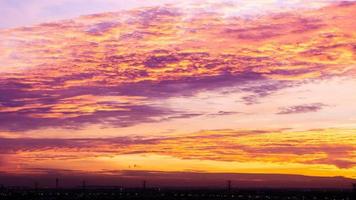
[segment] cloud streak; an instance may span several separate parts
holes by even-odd
[[[331,129],[329,130],[315,130],[294,132],[279,130],[226,130],[206,131],[182,136],[158,137],[154,138],[134,137],[125,137],[101,139],[20,139],[8,139],[4,138],[0,139],[0,152],[3,154],[15,154],[19,159],[24,152],[28,160],[43,160],[52,159],[69,160],[81,159],[85,157],[93,158],[103,156],[147,154],[152,154],[176,157],[180,159],[189,159],[206,160],[230,162],[250,162],[252,156],[255,162],[290,163],[309,164],[311,165],[316,164],[328,166],[334,166],[338,169],[353,169],[356,165],[354,161],[355,155],[355,141],[353,137],[354,130]],[[67,158],[66,155],[72,155]],[[275,138],[272,140],[267,138]]]
[[[310,104],[306,104],[294,106],[288,107],[280,108],[280,110],[277,114],[283,115],[288,114],[298,114],[303,113],[316,112],[322,109],[327,106],[327,105],[320,103],[314,103]]]

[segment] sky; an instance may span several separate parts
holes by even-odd
[[[356,61],[355,57],[356,37],[356,4],[352,1],[259,0],[247,1],[238,0],[226,1],[205,0],[193,1],[164,0],[151,2],[137,1],[62,0],[48,1],[39,0],[19,1],[1,0],[0,36],[0,177],[8,184],[21,177],[25,180],[20,184],[31,184],[28,177],[41,179],[44,183],[55,176],[70,178],[91,177],[94,183],[111,184],[121,181],[128,184],[146,178],[158,185],[213,185],[229,179],[247,186],[271,185],[277,187],[348,187],[356,178]]]

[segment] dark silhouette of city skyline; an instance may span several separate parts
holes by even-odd
[[[190,199],[248,199],[270,200],[272,199],[279,200],[285,199],[304,200],[312,199],[315,200],[323,199],[346,200],[356,200],[356,183],[352,184],[349,189],[287,189],[247,188],[241,189],[235,185],[232,180],[227,180],[225,187],[219,188],[168,188],[154,187],[149,185],[147,180],[142,180],[141,187],[104,186],[97,186],[91,185],[85,180],[76,187],[68,188],[60,187],[60,178],[55,178],[54,183],[54,187],[48,187],[42,188],[35,182],[34,188],[26,187],[11,187],[0,185],[0,200],[34,200],[61,199],[65,200],[98,199],[102,200],[125,199],[138,199],[142,200],[149,199],[170,199],[174,200],[183,199],[189,200]]]
[[[226,174],[223,176],[216,176],[209,174],[201,174],[198,176],[187,173],[189,176],[181,175],[181,179],[172,179],[169,173],[165,174],[155,174],[154,172],[152,176],[141,176],[143,177],[113,179],[112,177],[107,177],[106,183],[101,177],[91,176],[65,176],[60,174],[44,177],[40,176],[16,177],[0,177],[0,200],[36,200],[59,199],[68,200],[91,199],[109,200],[114,199],[138,199],[142,200],[149,199],[188,199],[257,199],[261,200],[282,199],[306,200],[311,199],[316,200],[320,199],[349,200],[356,200],[356,181],[349,179],[338,178],[331,179],[325,177],[317,181],[342,180],[342,182],[332,182],[323,187],[308,187],[308,181],[315,180],[300,176],[287,176],[288,180],[283,176],[283,182],[274,185],[273,182],[264,182],[260,183],[257,178],[263,176],[270,177],[279,177],[276,175],[250,175],[246,174],[239,176],[235,174]],[[304,180],[305,187],[294,187],[303,183]],[[346,183],[341,188],[339,183]],[[6,183],[9,179],[13,182]],[[282,179],[274,179],[277,181]],[[290,184],[295,182],[298,184]]]
[[[53,181],[53,187],[41,187],[36,179],[33,188],[24,186],[7,186],[0,183],[0,200],[18,200],[22,199],[31,200],[61,199],[66,200],[93,199],[111,200],[112,199],[176,199],[252,199],[264,199],[268,200],[275,199],[289,199],[304,200],[311,199],[316,200],[320,199],[349,200],[356,200],[356,182],[351,184],[349,189],[333,189],[329,188],[309,189],[292,188],[288,189],[276,188],[268,188],[268,185],[264,188],[243,188],[243,186],[237,185],[231,180],[226,180],[226,185],[223,185],[219,188],[195,187],[162,187],[150,186],[148,180],[141,180],[141,187],[109,186],[100,186],[92,185],[85,180],[79,183],[77,187],[61,187],[61,179],[57,177]]]

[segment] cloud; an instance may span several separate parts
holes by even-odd
[[[220,111],[216,113],[212,113],[208,115],[210,116],[214,116],[212,117],[221,116],[232,115],[239,114],[243,114],[241,112],[229,111]]]
[[[103,34],[108,31],[112,28],[116,26],[116,24],[115,23],[105,22],[101,22],[103,23],[99,23],[94,25],[87,30],[87,32],[94,35],[98,35]]]
[[[0,129],[11,131],[20,131],[33,130],[52,127],[59,127],[69,129],[79,129],[91,124],[101,124],[102,126],[121,127],[131,126],[136,124],[181,118],[202,115],[198,113],[186,113],[182,114],[183,111],[175,110],[152,104],[154,99],[162,99],[174,96],[192,96],[198,91],[208,89],[212,90],[238,83],[247,90],[249,82],[256,80],[261,79],[260,75],[252,73],[234,75],[223,75],[214,77],[188,78],[181,80],[173,80],[161,81],[156,83],[144,82],[124,84],[116,86],[107,85],[89,86],[82,86],[66,88],[61,88],[61,81],[69,80],[63,77],[62,80],[51,82],[46,81],[42,83],[58,89],[44,90],[34,90],[32,85],[19,83],[15,80],[3,79],[1,92],[6,95],[0,97],[2,109],[0,111]],[[77,74],[74,78],[83,77],[88,78],[85,74],[81,75]],[[272,92],[270,88],[268,92]]]
[[[0,117],[1,121],[0,125],[3,129],[11,131],[21,131],[41,129],[42,128],[57,127],[69,129],[81,129],[83,126],[91,124],[100,124],[104,126],[117,127],[122,127],[131,126],[138,123],[155,122],[154,117],[167,115],[171,114],[168,110],[156,109],[152,107],[144,106],[126,106],[124,109],[100,110],[100,108],[96,111],[89,113],[76,113],[72,111],[56,112],[52,112],[47,109],[31,109],[19,111],[15,113],[3,112],[0,113]],[[80,106],[79,104],[74,106]]]
[[[349,25],[355,5],[343,6],[332,5],[319,10],[310,10],[302,16],[292,12],[281,14],[268,14],[248,20],[241,18],[227,18],[210,12],[188,15],[184,9],[170,5],[138,9],[122,12],[103,13],[85,16],[74,19],[36,25],[29,27],[4,30],[0,31],[0,59],[3,66],[0,70],[0,120],[0,130],[11,131],[26,131],[50,128],[80,129],[92,124],[97,124],[107,127],[124,127],[169,119],[173,120],[184,116],[188,118],[198,113],[191,113],[183,110],[168,108],[162,102],[171,97],[194,96],[203,91],[212,91],[223,88],[235,88],[247,106],[260,103],[264,98],[284,89],[301,85],[313,81],[326,79],[336,76],[353,76],[354,66],[352,39],[348,36],[351,32]],[[315,104],[284,108],[278,114],[286,114],[319,110],[324,106]]]
[[[331,157],[332,158],[327,158],[323,159],[315,160],[309,162],[305,162],[311,164],[328,163],[332,163],[339,168],[343,168],[348,169],[346,168],[351,168],[356,165],[356,163],[355,161],[340,159],[335,158]]]
[[[294,106],[282,108],[280,108],[280,110],[277,114],[283,115],[286,114],[298,114],[303,113],[316,112],[322,109],[327,106],[327,105],[320,103],[315,103],[311,104],[306,104]]]
[[[204,160],[242,163],[251,161],[252,156],[255,162],[270,163],[288,163],[312,165],[334,166],[340,169],[351,169],[356,166],[354,161],[355,141],[353,137],[355,130],[333,129],[327,129],[323,130],[298,131],[273,130],[219,130],[203,131],[187,135],[180,136],[150,137],[131,137],[79,139],[34,139],[24,138],[12,139],[0,138],[0,153],[5,154],[15,154],[18,160],[26,163],[31,161],[60,160],[64,162],[82,159],[88,159],[98,157],[105,157],[119,155],[154,155],[169,156],[185,160]],[[25,152],[25,157],[22,156]]]
[[[168,3],[174,2],[174,0],[160,0],[153,2],[143,2],[135,0],[122,1],[108,0],[104,2],[99,0],[90,0],[90,4],[85,0],[55,0],[51,1],[39,0],[30,0],[25,2],[21,1],[4,0],[0,2],[0,7],[4,17],[6,15],[6,20],[0,21],[0,28],[16,27],[21,26],[29,26],[38,23],[49,22],[47,21],[55,20],[68,19],[82,15],[86,15],[96,13],[124,10],[148,6],[156,6]],[[22,15],[17,14],[22,12]]]
[[[258,25],[254,27],[242,28],[236,28],[238,29],[231,28],[227,28],[223,33],[230,37],[235,37],[239,39],[246,40],[268,40],[276,37],[280,37],[284,35],[289,35],[316,30],[320,30],[324,26],[321,20],[317,19],[313,19],[303,18],[296,16],[290,15],[292,16],[283,16],[288,17],[292,19],[292,20],[280,23],[271,23],[267,25],[258,24]]]

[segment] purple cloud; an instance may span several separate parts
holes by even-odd
[[[30,115],[51,114],[52,112],[47,108],[42,108],[26,109],[21,111],[11,112],[0,112],[0,129],[11,131],[23,131],[40,129],[42,128],[57,127],[69,129],[81,129],[83,126],[93,124],[100,124],[104,126],[117,127],[125,127],[134,125],[140,123],[155,122],[154,117],[175,114],[166,109],[161,109],[148,106],[127,106],[124,108],[129,110],[124,112],[121,107],[114,111],[97,111],[89,114],[85,114],[75,117],[70,117],[70,113],[61,113],[65,115],[68,114],[69,117],[61,118],[34,117]]]
[[[145,81],[136,83],[121,84],[114,86],[102,84],[97,86],[81,86],[66,88],[60,87],[64,82],[70,80],[84,80],[92,78],[100,75],[95,73],[91,73],[76,74],[64,77],[57,77],[52,80],[44,77],[39,84],[58,89],[47,90],[43,91],[39,90],[33,90],[37,86],[22,82],[31,81],[31,78],[17,79],[2,79],[0,83],[1,87],[0,91],[3,95],[0,98],[0,105],[7,110],[0,110],[0,130],[21,131],[32,130],[51,127],[57,127],[73,129],[79,129],[86,125],[93,124],[101,124],[105,126],[123,127],[148,122],[154,122],[153,117],[160,117],[162,120],[197,116],[197,113],[181,113],[181,111],[175,111],[162,107],[152,106],[149,102],[142,105],[121,104],[117,105],[111,102],[99,102],[95,105],[110,107],[111,111],[97,111],[90,113],[75,113],[80,116],[71,117],[71,112],[60,112],[65,117],[59,118],[36,117],[40,115],[56,114],[52,110],[56,105],[60,105],[63,100],[84,95],[103,96],[139,96],[151,99],[162,99],[174,96],[193,96],[196,92],[207,89],[212,90],[230,86],[238,84],[245,87],[244,90],[248,90],[248,84],[252,81],[265,79],[260,74],[249,72],[235,75],[225,74],[214,76],[185,78],[181,80],[165,80],[158,82]],[[130,75],[136,78],[137,75]],[[78,108],[82,105],[78,104]]]
[[[146,45],[162,37],[183,39],[176,34],[177,22],[182,23],[180,11],[169,6],[162,7],[146,8],[130,12],[125,20],[120,19],[121,12],[91,15],[76,19],[53,23],[47,23],[28,28],[22,28],[0,33],[9,41],[15,40],[18,47],[0,46],[11,51],[17,64],[31,65],[35,70],[10,74],[0,73],[0,130],[25,131],[51,127],[80,128],[90,124],[101,124],[105,126],[124,127],[149,122],[155,122],[156,118],[167,119],[196,116],[202,113],[184,113],[180,110],[173,110],[155,105],[150,102],[177,96],[193,96],[202,91],[212,91],[226,87],[236,88],[234,92],[247,93],[242,99],[247,105],[258,103],[262,98],[288,87],[293,87],[306,81],[291,81],[273,80],[272,76],[297,76],[323,70],[326,66],[294,60],[287,64],[308,66],[298,70],[285,67],[283,62],[272,56],[263,56],[253,49],[244,49],[252,55],[235,53],[212,53],[209,48],[196,52],[186,51],[186,46],[190,47],[190,42],[182,44],[178,43],[169,47],[164,45]],[[234,24],[220,24],[217,34],[228,42],[232,39],[224,35],[259,33],[269,38],[265,33],[278,34],[295,30],[314,29],[320,21],[312,18],[306,19],[288,15],[285,23],[267,25],[258,23],[254,26],[237,29],[226,29]],[[76,112],[76,116],[69,110],[52,111],[67,98],[75,98],[82,95],[88,95],[97,97],[108,96],[143,97],[147,102],[134,104],[126,103],[118,105],[112,102],[103,102],[75,104],[74,110],[83,106],[111,108],[106,110],[99,109],[89,113]],[[99,37],[120,25],[127,28],[117,35],[108,34],[101,43],[81,38],[63,46],[52,48],[57,42],[70,40],[67,35],[95,34]],[[283,110],[279,114],[285,114],[318,110],[322,105],[302,105]],[[210,35],[208,24],[192,24],[205,35]],[[136,50],[132,51],[123,50],[122,54],[118,54],[118,49],[122,50],[122,47]],[[44,38],[23,40],[39,35]],[[190,28],[191,22],[178,29]],[[12,31],[18,35],[15,39],[11,37]],[[183,32],[189,36],[199,33]],[[63,117],[47,117],[56,114]],[[185,64],[181,68],[183,60]]]
[[[89,28],[86,32],[91,34],[94,35],[101,35],[113,28],[119,25],[118,23],[110,22],[101,22],[103,23],[99,23],[89,27]]]
[[[292,21],[285,22],[279,23],[274,23],[266,25],[267,24],[260,24],[254,27],[244,28],[236,28],[238,29],[231,28],[224,29],[222,34],[226,34],[231,37],[235,37],[239,39],[246,40],[267,40],[272,38],[281,36],[285,35],[296,34],[310,31],[317,30],[324,26],[320,19],[304,18],[286,14],[286,16],[281,17],[288,17],[292,19]]]
[[[326,105],[322,103],[314,103],[312,104],[306,104],[294,106],[288,107],[280,108],[280,110],[277,114],[283,115],[286,114],[296,114],[312,112],[316,112],[322,109],[327,106],[328,105]]]

